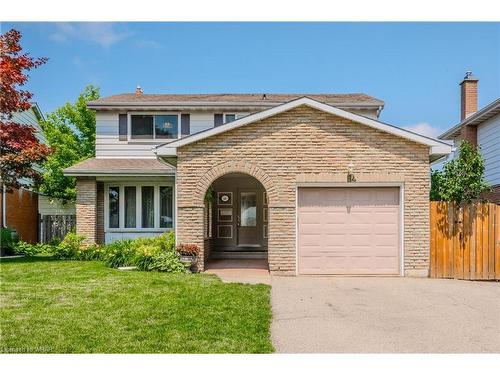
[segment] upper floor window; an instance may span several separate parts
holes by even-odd
[[[225,116],[224,123],[228,123],[236,120],[236,114],[225,114]]]
[[[177,139],[179,131],[178,130],[179,116],[175,114],[173,115],[131,115],[131,139]]]

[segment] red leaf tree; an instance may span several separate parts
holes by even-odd
[[[22,48],[20,44],[21,35],[19,31],[13,29],[0,36],[0,174],[1,184],[5,185],[8,192],[15,188],[28,187],[32,184],[36,185],[40,182],[41,174],[36,170],[36,165],[41,165],[52,150],[37,140],[34,126],[17,123],[13,120],[13,114],[27,110],[31,107],[30,100],[33,94],[28,91],[20,90],[18,86],[23,86],[29,78],[27,72],[45,63],[47,58],[33,58],[27,53],[22,53]]]

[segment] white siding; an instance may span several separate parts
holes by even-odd
[[[119,112],[97,112],[96,117],[96,158],[125,158],[129,157],[142,158],[153,158],[155,157],[151,149],[156,145],[165,142],[137,142],[119,141],[118,118]]]
[[[500,184],[500,115],[497,115],[481,124],[478,128],[477,136],[478,140],[478,144],[481,148],[481,152],[485,161],[485,179],[492,185],[496,185]]]
[[[51,202],[49,197],[41,195],[38,195],[38,211],[40,215],[75,215],[76,211],[75,204],[70,203],[63,205],[56,200]]]

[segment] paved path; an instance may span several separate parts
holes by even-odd
[[[268,265],[266,260],[256,259],[242,259],[228,260],[211,260],[206,267],[205,273],[214,274],[218,276],[224,282],[233,282],[255,284],[261,283],[269,285],[271,284],[271,278],[268,269]]]
[[[273,309],[272,340],[277,351],[290,353],[303,352],[362,352],[405,353],[418,352],[453,353],[476,352],[500,352],[500,283],[433,279],[391,278],[278,277],[272,276],[272,305]]]

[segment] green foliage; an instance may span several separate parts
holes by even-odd
[[[138,238],[134,240],[120,240],[104,246],[103,255],[105,263],[109,266],[115,268],[127,266],[136,266],[139,270],[150,271],[156,270],[162,272],[181,273],[186,272],[186,269],[179,259],[175,251],[175,236],[173,231],[159,236],[148,238]]]
[[[41,254],[48,255],[53,255],[54,258],[68,260],[97,260],[102,261],[109,267],[114,268],[130,266],[136,266],[139,270],[178,273],[182,273],[186,272],[186,268],[180,261],[175,249],[175,236],[173,232],[169,232],[161,235],[149,238],[139,238],[132,240],[119,240],[103,246],[95,245],[88,245],[84,244],[85,237],[74,233],[70,233],[60,242],[55,242],[47,244],[31,244],[21,241],[16,246],[14,251],[18,254],[23,254],[27,256],[33,256]]]
[[[430,200],[433,201],[441,201],[443,200],[441,196],[440,191],[442,188],[443,173],[438,170],[436,170],[431,172],[431,181],[430,196]]]
[[[134,262],[135,250],[132,246],[132,240],[120,240],[104,246],[104,259],[103,259],[107,266],[114,268],[122,267],[127,266],[132,266]]]
[[[18,241],[14,246],[14,250],[15,254],[20,255],[24,255],[30,257],[37,255],[49,255],[53,254],[55,249],[54,245],[41,243],[32,244],[22,241]]]
[[[84,246],[85,237],[74,233],[68,233],[64,239],[59,245],[55,246],[54,252],[54,256],[59,259],[80,259],[80,254]]]
[[[433,178],[438,186],[434,189],[431,186],[431,192],[434,190],[436,195],[442,200],[454,202],[458,204],[467,204],[479,199],[481,194],[490,190],[490,186],[484,179],[484,161],[478,149],[467,141],[462,141],[460,145],[459,156],[445,164],[441,173]]]
[[[68,103],[51,113],[47,115],[47,120],[41,123],[43,134],[49,145],[54,151],[47,159],[44,165],[43,181],[40,187],[40,191],[49,196],[61,200],[63,203],[76,200],[75,178],[63,176],[63,170],[78,162],[95,156],[95,134],[96,124],[94,111],[87,109],[86,102],[99,99],[99,89],[89,84],[79,96],[74,104]]]
[[[13,248],[14,243],[12,239],[12,233],[13,231],[9,228],[0,228],[0,246],[5,249],[9,250]]]

